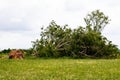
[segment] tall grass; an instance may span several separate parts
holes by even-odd
[[[0,59],[0,80],[120,80],[120,60],[118,59],[107,60],[105,59],[98,60],[92,59],[30,59],[18,60]]]

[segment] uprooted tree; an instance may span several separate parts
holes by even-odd
[[[68,25],[61,26],[56,24],[55,21],[52,21],[47,28],[41,28],[42,31],[40,35],[40,39],[37,39],[37,40],[33,42],[33,51],[36,56],[41,57],[60,57],[67,56],[77,58],[87,58],[85,57],[94,58],[115,58],[119,56],[119,51],[116,45],[112,44],[112,42],[108,40],[106,40],[108,39],[101,34],[101,33],[104,28],[109,22],[110,21],[108,17],[103,14],[105,13],[98,11],[100,10],[96,10],[87,15],[84,19],[85,23],[86,23],[86,27],[85,28],[80,26],[79,28],[75,29],[72,30],[72,29],[68,27]]]

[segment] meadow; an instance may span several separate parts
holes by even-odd
[[[67,59],[69,58],[61,59],[47,59],[41,58],[43,59],[30,59],[18,60],[0,59],[0,80],[120,80],[120,59]]]

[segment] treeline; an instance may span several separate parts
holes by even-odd
[[[9,48],[7,49],[2,50],[1,49],[0,54],[7,54],[12,50]]]
[[[118,57],[120,53],[119,50],[116,45],[112,44],[112,41],[109,41],[106,37],[102,35],[102,31],[107,24],[109,24],[110,18],[109,20],[108,16],[104,15],[104,13],[99,11],[100,10],[96,10],[87,15],[84,19],[86,26],[85,27],[79,26],[78,28],[74,29],[69,28],[69,26],[67,25],[61,26],[55,23],[55,21],[52,21],[49,25],[49,26],[44,29],[45,28],[41,28],[41,31],[40,38],[33,42],[33,54],[38,57],[64,57],[64,56],[76,58],[116,58]]]

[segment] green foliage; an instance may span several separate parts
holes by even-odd
[[[9,49],[5,49],[1,51],[0,50],[0,54],[6,54],[10,52],[11,51],[10,47]]]
[[[95,10],[97,11],[94,11],[87,15],[85,19],[84,17],[84,20],[87,26],[86,26],[88,30],[93,30],[97,32],[101,32],[108,23],[109,23],[110,20],[107,15],[106,17],[103,12],[98,11],[100,10]]]
[[[52,57],[52,56],[55,57],[63,56],[68,55],[64,52],[67,51],[68,46],[70,42],[69,40],[71,36],[71,29],[67,28],[67,25],[66,25],[62,27],[58,25],[53,21],[52,21],[49,26],[45,29],[42,28],[43,31],[42,31],[40,35],[41,35],[41,36],[40,40],[35,40],[37,41],[32,43],[34,43],[33,47],[34,51],[34,55],[35,54],[39,56]]]
[[[52,21],[48,27],[44,29],[44,28],[41,29],[42,31],[40,35],[41,37],[35,41],[33,43],[33,50],[35,55],[39,57],[60,57],[67,56],[75,58],[114,58],[118,57],[120,53],[116,45],[112,44],[112,42],[108,40],[107,39],[107,38],[102,35],[101,32],[105,26],[109,23],[109,21],[108,17],[103,14],[103,12],[101,12],[98,10],[91,12],[91,14],[88,14],[86,18],[84,18],[86,25],[86,27],[84,28],[80,26],[79,28],[73,30],[69,28],[68,29],[68,25],[61,26],[56,24],[55,21]]]
[[[30,49],[20,49],[24,54],[26,56],[31,56],[33,53],[33,48],[28,48]]]

